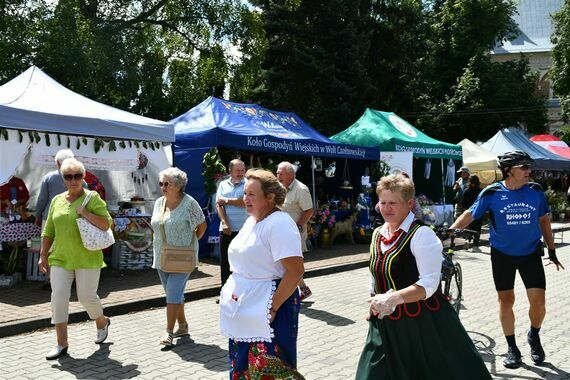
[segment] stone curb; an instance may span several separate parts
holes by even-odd
[[[104,306],[106,316],[113,316],[126,314],[145,310],[158,307],[164,307],[165,303],[165,297],[161,296]],[[0,326],[0,338],[17,335],[51,327],[51,318],[34,318],[20,320],[6,323]],[[309,270],[305,272],[304,278],[308,278],[320,276],[362,268],[368,266],[368,259],[344,264],[326,266]],[[219,295],[220,287],[208,287],[191,291],[185,293],[185,297],[186,301],[192,301],[212,297]],[[88,314],[84,311],[79,312],[71,312],[69,315],[69,323],[75,323],[87,321],[89,320]]]

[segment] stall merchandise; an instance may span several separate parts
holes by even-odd
[[[32,195],[30,202],[33,206],[43,176],[55,168],[54,158],[57,151],[68,148],[74,152],[76,158],[84,164],[86,168],[94,173],[105,186],[109,208],[117,204],[118,200],[145,197],[155,198],[161,195],[158,185],[158,172],[172,165],[172,153],[169,145],[174,141],[174,128],[172,124],[123,111],[91,100],[64,87],[33,65],[20,75],[0,87],[0,184],[6,183],[12,176],[22,177]],[[39,235],[39,228],[24,228],[21,223],[1,225],[1,229],[16,229],[18,236],[8,238],[25,240]]]
[[[538,170],[565,170],[570,169],[570,160],[564,158],[553,153],[537,144],[533,143],[524,133],[521,129],[517,128],[511,127],[499,131],[481,147],[496,154],[501,155],[510,151],[523,151],[529,154],[534,161],[532,168]]]
[[[448,143],[437,140],[425,134],[394,113],[375,110],[367,108],[364,113],[354,124],[338,134],[331,136],[331,140],[341,143],[355,144],[367,147],[377,147],[383,152],[412,152],[414,157],[423,159],[421,168],[414,168],[413,177],[418,186],[422,180],[421,186],[430,186],[435,187],[436,183],[431,184],[431,179],[436,172],[431,161],[436,159],[441,160],[438,164],[437,175],[441,201],[445,203],[446,193],[445,186],[453,185],[455,178],[455,161],[462,160],[462,146]]]
[[[171,121],[175,127],[176,142],[173,147],[177,165],[188,174],[190,179],[185,191],[193,196],[203,207],[207,206],[210,194],[206,194],[204,187],[205,179],[202,175],[202,163],[204,155],[212,148],[223,147],[239,150],[264,152],[309,157],[313,163],[315,157],[328,157],[344,159],[378,160],[380,155],[378,148],[367,148],[332,141],[312,128],[294,113],[273,111],[255,104],[242,104],[216,98],[211,96],[195,107]],[[313,190],[313,201],[315,201],[315,163],[311,169],[312,179],[311,184],[307,183]],[[207,252],[205,248],[200,252]]]

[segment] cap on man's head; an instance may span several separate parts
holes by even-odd
[[[456,172],[459,173],[470,173],[469,169],[467,168],[469,167],[463,166]]]

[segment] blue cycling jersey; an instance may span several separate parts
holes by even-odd
[[[472,216],[476,219],[482,218],[486,211],[490,211],[490,245],[505,254],[512,256],[524,256],[535,252],[539,244],[542,235],[539,223],[539,218],[550,212],[544,193],[540,185],[535,183],[530,183],[517,190],[511,190],[505,187],[502,182],[496,182],[485,188],[479,195],[477,199],[470,209]]]

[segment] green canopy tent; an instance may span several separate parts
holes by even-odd
[[[379,111],[367,108],[362,116],[351,127],[329,138],[334,141],[341,143],[348,143],[365,147],[378,147],[382,151],[393,151],[397,152],[408,151],[413,152],[413,156],[429,159],[441,159],[443,201],[445,202],[445,188],[443,180],[444,166],[443,160],[448,159],[462,161],[462,146],[440,141],[430,137],[417,129],[394,113]]]

